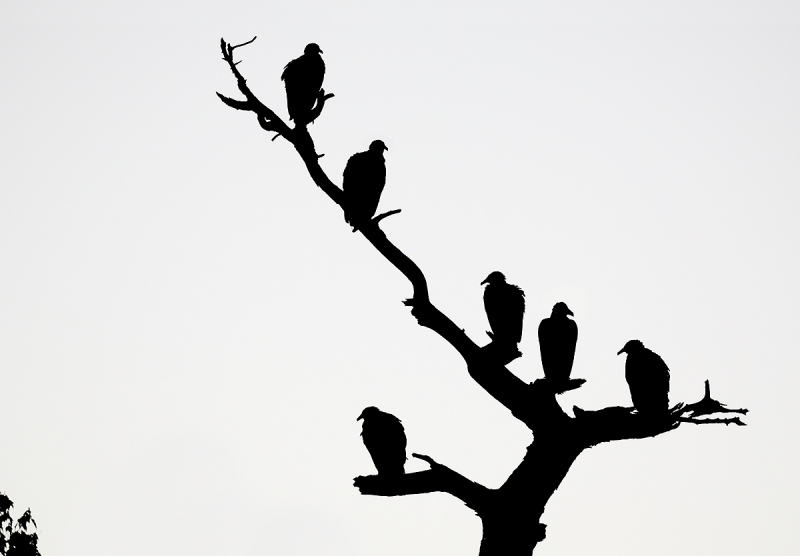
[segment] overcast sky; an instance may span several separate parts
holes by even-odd
[[[428,276],[432,300],[477,342],[487,342],[480,281],[497,269],[527,293],[526,331],[512,370],[528,382],[542,375],[535,329],[556,301],[567,301],[581,330],[573,376],[587,378],[585,386],[560,398],[566,410],[630,404],[620,347],[634,337],[661,355],[672,369],[672,401],[697,402],[707,378],[717,400],[751,410],[747,427],[685,425],[658,438],[601,445],[581,455],[546,509],[547,536],[536,555],[777,555],[800,554],[798,375],[800,252],[800,3],[767,1],[671,2],[214,1],[62,2],[28,0],[0,5],[0,490],[36,518],[44,556],[154,555],[385,556],[477,555],[481,531],[477,516],[445,493],[399,498],[360,497],[351,478],[374,472],[355,417],[372,404],[403,419],[411,451],[425,453],[484,485],[498,487],[519,462],[532,438],[526,428],[469,379],[459,355],[433,332],[419,327],[401,302],[412,293],[403,277],[343,221],[341,212],[311,181],[291,145],[260,130],[253,116],[225,108],[214,91],[236,96],[235,81],[218,53],[220,36],[236,43],[259,37],[236,54],[254,92],[281,115],[287,115],[280,71],[312,41],[321,45],[327,69],[324,87],[335,95],[311,130],[329,176],[338,183],[347,158],[379,137],[387,143],[387,185],[380,209],[403,208],[382,227]],[[427,468],[414,459],[407,470]]]

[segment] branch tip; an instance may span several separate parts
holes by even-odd
[[[729,418],[720,418],[698,419],[694,417],[679,417],[676,421],[695,424],[724,424],[726,425],[735,424],[739,426],[747,426],[739,417]]]
[[[377,216],[372,219],[372,222],[377,225],[380,221],[388,217],[401,212],[401,209],[394,209],[381,214]]]
[[[252,39],[248,41],[234,46],[228,45],[229,49],[231,53],[237,48],[253,43],[256,40],[257,36],[254,36],[253,39]]]
[[[419,459],[426,462],[433,467],[434,466],[436,466],[441,465],[436,462],[429,456],[421,454],[416,453],[412,453],[412,457]]]

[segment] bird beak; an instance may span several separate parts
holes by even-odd
[[[567,309],[567,313],[565,314],[572,316],[574,316],[574,314],[571,310]]]
[[[364,418],[363,413],[357,418],[357,422],[359,420],[362,420]]]
[[[626,351],[624,347],[617,353],[617,355],[621,354]]]
[[[482,280],[481,285],[487,284],[488,282],[488,277],[483,281]]]

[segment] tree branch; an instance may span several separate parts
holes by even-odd
[[[460,474],[443,465],[436,462],[428,456],[413,454],[416,458],[424,460],[431,465],[431,469],[424,471],[394,476],[373,475],[356,477],[353,484],[358,488],[361,494],[381,496],[398,496],[436,492],[445,492],[452,495],[461,500],[468,506],[477,511],[484,505],[491,491],[485,487],[466,478]]]
[[[452,345],[466,361],[470,375],[491,395],[516,415],[524,413],[523,405],[527,402],[527,384],[520,380],[501,364],[482,354],[481,349],[448,317],[431,303],[426,279],[422,271],[414,262],[392,243],[378,225],[381,219],[395,212],[391,211],[362,224],[358,231],[391,263],[410,281],[414,295],[404,303],[412,308],[411,312],[420,325],[431,329]],[[233,50],[245,44],[232,46],[222,38],[221,45],[223,57],[237,80],[238,88],[247,100],[236,100],[217,93],[221,100],[227,105],[238,110],[252,111],[257,115],[259,123],[264,130],[276,132],[291,142],[304,162],[311,178],[337,205],[343,206],[343,191],[333,183],[319,164],[319,156],[316,152],[313,140],[304,126],[291,129],[252,93],[233,59]],[[318,104],[320,108],[330,96],[321,91]]]
[[[218,93],[218,97],[226,104],[238,110],[252,111],[258,116],[260,125],[269,131],[274,131],[288,139],[293,130],[286,124],[270,109],[257,98],[248,87],[245,79],[238,69],[238,63],[233,61],[233,53],[235,49],[253,42],[256,37],[251,40],[234,46],[221,39],[220,45],[224,59],[237,80],[238,89],[246,97],[245,101],[233,99]]]
[[[665,414],[650,416],[636,413],[634,408],[612,407],[596,411],[586,411],[574,406],[575,420],[586,445],[590,446],[607,441],[651,437],[675,429],[682,423],[705,424],[733,424],[745,426],[739,417],[698,419],[698,416],[711,415],[721,413],[734,413],[747,414],[748,409],[729,409],[722,403],[711,398],[709,381],[705,380],[705,396],[697,403],[689,404],[678,403]]]
[[[697,419],[690,417],[679,417],[677,421],[696,424],[716,424],[714,423],[723,424],[735,424],[741,426],[746,426],[746,423],[742,422],[739,417],[727,418],[717,418],[701,419]]]
[[[692,418],[704,415],[708,415],[718,413],[738,413],[744,415],[748,413],[748,409],[730,409],[720,402],[711,398],[710,391],[710,385],[709,380],[706,380],[704,397],[700,401],[693,404],[689,404],[682,408],[679,414],[691,413],[690,417]],[[699,422],[697,421],[685,421],[688,422]]]
[[[669,413],[662,415],[650,416],[639,413],[635,413],[633,408],[617,407],[610,407],[595,411],[585,411],[575,406],[574,410],[577,433],[586,447],[609,441],[653,437],[677,428],[678,424],[673,414]]]

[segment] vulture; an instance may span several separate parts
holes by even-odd
[[[287,105],[290,118],[298,125],[305,125],[311,121],[311,112],[320,93],[325,73],[325,65],[320,55],[322,52],[318,44],[312,43],[306,46],[303,55],[289,62],[285,67],[281,77],[285,84],[287,99]]]
[[[556,386],[565,385],[569,379],[573,364],[578,334],[578,330],[576,322],[567,317],[573,314],[564,302],[558,302],[553,307],[551,316],[542,320],[538,329],[541,359],[545,377]]]
[[[356,153],[349,158],[343,173],[343,188],[345,219],[352,226],[354,233],[362,223],[370,219],[375,215],[386,180],[386,171],[383,151],[388,149],[382,140],[374,140],[367,151]]]
[[[628,383],[633,404],[638,413],[652,415],[667,413],[669,406],[668,394],[669,390],[670,370],[659,355],[645,347],[640,340],[629,340],[617,354],[628,353],[625,368],[625,376]]]
[[[379,475],[387,476],[400,475],[404,474],[404,466],[406,459],[406,446],[407,442],[403,426],[398,418],[375,407],[366,407],[357,420],[363,420],[361,437],[374,463]]]
[[[492,339],[492,344],[504,350],[510,350],[518,353],[516,347],[521,339],[525,306],[525,295],[522,289],[515,285],[507,283],[504,275],[500,272],[494,270],[481,284],[486,284],[483,297],[485,310],[492,331],[487,333]]]

